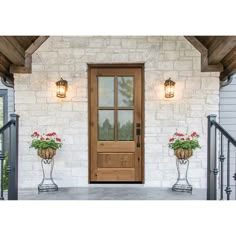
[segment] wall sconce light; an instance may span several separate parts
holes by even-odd
[[[57,88],[56,92],[56,96],[60,98],[64,98],[66,97],[66,93],[68,88],[68,83],[65,79],[64,81],[61,77],[60,81],[57,81],[56,84],[56,90]]]
[[[165,96],[166,98],[170,98],[174,97],[175,87],[175,82],[171,80],[171,78],[167,79],[169,80],[166,80],[164,84],[165,88]]]

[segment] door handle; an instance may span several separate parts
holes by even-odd
[[[140,144],[141,127],[141,124],[140,123],[136,123],[136,131],[137,141],[137,145],[136,145],[139,149],[141,145]]]

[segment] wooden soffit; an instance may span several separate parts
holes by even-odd
[[[201,54],[201,72],[220,72],[220,80],[223,81],[228,79],[230,75],[234,74],[236,71],[236,36],[184,36]]]
[[[49,36],[0,36],[0,76],[5,80],[9,82],[13,83],[14,79],[13,74],[16,73],[31,73],[32,69],[32,54],[46,41]]]

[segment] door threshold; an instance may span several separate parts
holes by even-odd
[[[101,182],[90,182],[88,186],[89,187],[93,187],[97,188],[95,187],[111,188],[137,188],[144,187],[144,183],[140,182],[116,182],[112,181],[114,182],[108,181],[110,182],[106,181],[107,182],[101,181],[103,182],[99,181]]]
[[[142,181],[135,181],[137,182],[129,181],[92,181],[88,183],[91,184],[143,184]]]

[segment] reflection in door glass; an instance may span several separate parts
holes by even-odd
[[[133,121],[133,110],[119,110],[118,113],[118,140],[121,141],[129,141],[134,140],[134,136]]]
[[[103,77],[99,76],[98,79],[98,106],[101,107],[113,107],[114,105],[114,77]]]
[[[114,111],[112,110],[99,110],[98,113],[98,140],[101,141],[113,141],[114,139]]]
[[[121,107],[129,107],[133,106],[133,95],[134,91],[133,84],[133,77],[118,77],[118,106]]]

